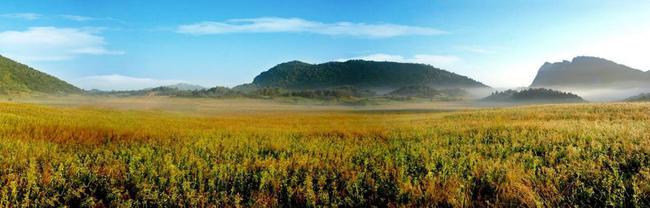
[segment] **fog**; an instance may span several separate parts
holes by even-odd
[[[638,95],[642,93],[646,93],[650,92],[650,86],[640,87],[582,87],[560,86],[554,86],[552,87],[545,87],[545,88],[567,92],[570,92],[579,96],[588,101],[593,102],[609,102],[622,101],[630,97]]]
[[[577,95],[589,102],[614,102],[623,101],[628,98],[644,93],[650,93],[650,86],[646,87],[630,87],[626,88],[620,87],[581,87],[559,86],[553,86],[551,87],[533,87],[536,88],[543,88],[572,93]],[[470,99],[479,99],[484,98],[497,91],[503,91],[511,89],[514,90],[521,90],[529,88],[527,87],[521,87],[517,88],[484,88],[464,89],[470,93]]]

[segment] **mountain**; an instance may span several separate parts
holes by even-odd
[[[623,101],[632,102],[646,102],[650,101],[650,93],[641,93],[641,94],[634,96],[628,98]]]
[[[433,67],[429,65],[422,64],[387,62],[381,62],[358,60],[352,60],[344,62],[331,62],[320,64],[310,64],[298,61],[294,61],[280,64],[261,74],[254,78],[253,85],[260,87],[275,87],[291,89],[318,89],[345,86],[351,86],[363,89],[384,90],[391,90],[406,86],[417,85],[423,85],[438,88],[487,88],[488,86],[467,77]]]
[[[500,92],[498,91],[493,93],[487,97],[482,99],[482,101],[495,102],[519,102],[542,103],[556,103],[579,102],[586,102],[580,96],[570,93],[553,90],[549,89],[541,88],[529,88],[531,89],[517,90],[508,90]]]
[[[195,85],[184,83],[178,83],[178,84],[163,86],[162,87],[174,89],[181,91],[188,91],[203,90],[208,88],[199,85]]]
[[[628,67],[605,59],[594,57],[581,56],[575,58],[571,61],[565,61],[557,63],[545,63],[539,70],[535,78],[530,87],[545,87],[561,89],[576,88],[643,88],[650,87],[650,72],[646,72]]]
[[[8,95],[17,94],[39,93],[56,94],[69,94],[82,93],[82,90],[68,83],[50,75],[43,73],[23,64],[19,63],[7,58],[0,56],[0,94]]]

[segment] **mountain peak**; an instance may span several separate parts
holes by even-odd
[[[592,56],[577,56],[572,59],[572,62],[581,61],[592,61],[596,60],[609,61],[609,60],[603,58]]]
[[[311,64],[297,60],[292,60],[294,61],[285,62],[278,65],[311,65]]]
[[[576,56],[578,57],[574,57],[570,63],[576,64],[583,63],[589,63],[610,64],[614,64],[618,65],[618,64],[614,62],[603,58],[591,56]]]
[[[640,84],[650,83],[650,76],[642,71],[625,66],[603,58],[588,56],[578,56],[569,61],[565,61],[553,63],[546,62],[540,68],[531,86],[532,87],[586,87],[590,88],[599,87],[636,87]]]

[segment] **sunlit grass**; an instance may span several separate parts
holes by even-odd
[[[61,204],[72,206],[128,205],[143,206],[275,206],[292,204],[298,206],[478,206],[494,205],[499,206],[650,206],[650,104],[592,104],[550,105],[453,112],[403,111],[350,111],[332,110],[300,111],[236,112],[197,116],[155,111],[112,110],[91,107],[69,108],[0,103],[0,206],[53,206]]]

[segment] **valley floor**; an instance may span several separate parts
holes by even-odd
[[[575,104],[510,107],[484,109],[470,103],[425,102],[358,107],[318,105],[296,105],[274,101],[155,98],[105,98],[71,97],[63,99],[17,99],[0,103],[0,207],[29,205],[43,207],[65,204],[69,206],[235,206],[400,206],[575,206],[602,207],[650,206],[650,103]]]

